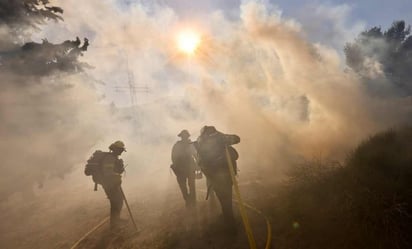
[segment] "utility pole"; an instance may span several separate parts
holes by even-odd
[[[130,68],[127,55],[126,56],[126,61],[127,81],[127,86],[115,86],[114,88],[116,92],[122,92],[125,90],[129,91],[130,101],[131,106],[134,108],[137,104],[138,99],[137,98],[137,93],[141,93],[148,94],[150,91],[147,85],[136,85],[135,82],[134,74],[132,69],[130,69]]]

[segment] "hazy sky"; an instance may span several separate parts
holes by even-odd
[[[121,93],[113,91],[114,85],[121,85],[127,81],[127,75],[126,54],[128,54],[130,68],[146,68],[143,73],[135,72],[135,83],[152,85],[154,80],[158,83],[156,95],[160,95],[159,91],[176,90],[176,85],[183,81],[184,74],[169,63],[167,58],[162,57],[166,52],[161,50],[171,45],[171,39],[176,35],[172,33],[182,23],[199,23],[201,27],[208,29],[208,35],[215,37],[228,37],[232,29],[236,30],[242,21],[242,8],[250,0],[200,1],[178,0],[108,0],[106,1],[92,1],[82,5],[82,9],[72,8],[72,4],[66,1],[56,1],[58,6],[62,6],[65,11],[64,15],[65,23],[50,23],[34,39],[40,40],[46,37],[53,42],[60,42],[68,37],[88,37],[91,43],[89,51],[85,54],[84,59],[96,68],[91,71],[97,79],[106,82],[106,94],[119,105],[128,105],[130,101]],[[290,0],[273,1],[263,0],[254,2],[262,3],[266,12],[287,23],[294,23],[299,29],[298,33],[307,41],[316,46],[322,46],[332,49],[340,58],[339,62],[342,69],[345,65],[343,48],[347,42],[352,41],[361,32],[374,26],[381,26],[384,30],[395,20],[404,19],[408,24],[412,24],[412,1],[396,0],[390,3],[380,0],[372,1],[310,0],[306,1]],[[153,94],[138,94],[141,100],[147,98],[152,102]],[[106,63],[102,61],[115,63],[116,72]]]
[[[307,0],[303,1],[299,0],[264,0],[260,2],[269,3],[279,9],[284,17],[294,19],[301,23],[309,39],[315,42],[329,43],[328,45],[338,48],[342,47],[346,40],[352,39],[357,33],[360,30],[374,26],[380,26],[385,29],[395,20],[404,20],[411,25],[412,21],[412,1],[408,0],[395,0],[391,1],[383,0]],[[238,18],[239,6],[246,1],[238,0],[229,0],[221,1],[217,0],[205,1],[179,0],[173,0],[169,1],[165,0],[150,1],[128,0],[118,0],[121,5],[126,6],[131,3],[142,2],[155,2],[161,5],[165,5],[171,7],[182,19],[194,19],[201,18],[208,13],[218,10],[223,11],[227,17]],[[339,34],[341,38],[334,38],[328,41],[328,36]]]
[[[358,1],[354,0],[307,0],[303,1],[299,0],[271,0],[262,2],[269,2],[278,6],[282,9],[287,16],[299,17],[299,13],[303,11],[309,6],[318,6],[322,5],[327,6],[342,6],[347,5],[352,9],[348,19],[365,21],[368,25],[379,25],[390,22],[395,19],[405,19],[409,24],[412,20],[411,8],[412,10],[412,1],[406,0],[395,0],[391,1],[383,0],[362,0]],[[177,0],[167,1],[159,0],[157,1],[171,6],[180,13],[188,16],[194,13],[200,13],[206,10],[221,9],[230,10],[237,9],[241,2],[245,2],[240,0],[233,0],[217,1],[219,0],[205,1]],[[123,2],[133,2],[133,0],[119,0]]]

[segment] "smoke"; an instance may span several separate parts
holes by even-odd
[[[2,73],[2,90],[0,94],[0,117],[2,124],[0,131],[2,139],[0,147],[4,154],[2,168],[5,177],[0,178],[1,187],[1,196],[5,197],[15,192],[31,190],[33,183],[41,187],[46,179],[56,177],[63,178],[66,173],[70,172],[74,164],[79,162],[85,150],[89,150],[102,134],[103,129],[94,129],[99,125],[98,121],[104,112],[98,104],[96,96],[91,89],[80,84],[82,76],[53,76],[41,78],[37,77],[19,77],[15,75]]]
[[[177,185],[169,172],[171,147],[182,129],[188,129],[193,140],[199,135],[200,127],[213,124],[220,131],[241,136],[241,143],[235,146],[239,153],[240,181],[257,176],[269,181],[282,177],[282,172],[301,160],[316,157],[342,161],[350,150],[362,140],[375,132],[410,121],[411,106],[410,98],[390,95],[372,96],[363,86],[363,79],[350,70],[343,70],[344,59],[342,53],[320,41],[312,43],[306,39],[310,22],[304,25],[293,19],[283,17],[280,8],[256,1],[247,1],[240,5],[238,18],[228,18],[222,9],[207,14],[192,22],[183,19],[170,7],[159,4],[134,3],[125,8],[116,0],[95,0],[79,3],[73,0],[52,2],[64,10],[64,22],[50,22],[41,26],[41,31],[29,30],[35,43],[46,37],[50,43],[59,43],[77,36],[89,38],[90,45],[79,61],[81,65],[91,65],[82,72],[74,70],[67,72],[56,70],[40,75],[21,74],[16,68],[8,70],[3,67],[6,56],[18,54],[18,45],[6,40],[3,35],[12,32],[7,26],[0,25],[2,48],[0,55],[0,69],[2,89],[0,93],[0,148],[2,155],[0,186],[2,199],[9,197],[11,204],[2,203],[3,209],[8,211],[21,193],[42,196],[41,200],[69,200],[74,211],[80,202],[86,202],[91,197],[80,193],[92,188],[91,180],[82,175],[84,163],[94,150],[105,150],[114,140],[123,140],[128,151],[121,156],[127,165],[124,183],[126,191],[132,189],[135,196],[151,198],[164,196],[168,187]],[[175,43],[178,31],[185,28],[193,28],[201,34],[201,45],[193,56],[187,56],[178,51]],[[364,61],[368,75],[380,77],[383,68],[374,60]],[[344,22],[327,15],[318,17],[336,22],[337,33],[343,35]],[[130,95],[128,82],[135,82],[136,100]],[[29,66],[33,63],[28,55],[20,64]],[[335,9],[344,19],[348,9]],[[50,212],[51,208],[38,206],[38,212]],[[64,207],[60,207],[53,212],[65,213]],[[318,14],[323,15],[323,10],[318,8]]]
[[[81,163],[93,149],[105,149],[113,140],[122,139],[130,149],[124,159],[134,166],[128,169],[133,173],[167,171],[171,147],[180,129],[189,129],[194,140],[203,124],[214,125],[223,132],[238,134],[242,140],[238,147],[240,154],[240,167],[246,171],[265,170],[281,171],[297,160],[317,156],[342,160],[348,151],[367,135],[405,121],[405,114],[410,112],[410,106],[398,107],[407,100],[375,99],[364,93],[359,79],[353,73],[343,71],[341,53],[320,43],[312,44],[304,38],[302,27],[296,20],[283,18],[278,7],[252,1],[241,4],[238,19],[228,19],[222,11],[211,12],[207,22],[198,20],[194,23],[183,22],[170,7],[159,5],[131,4],[128,9],[122,9],[117,1],[87,1],[77,8],[73,1],[57,1],[52,3],[65,9],[64,23],[50,23],[32,37],[35,41],[45,37],[51,42],[60,42],[68,36],[88,37],[91,45],[81,60],[94,67],[83,74],[72,76],[57,74],[47,77],[29,79],[6,74],[1,95],[3,124],[1,148],[7,153],[3,167],[11,177],[2,180],[2,186],[8,186],[18,178],[29,178],[28,183],[42,182],[49,177],[61,176],[81,167]],[[189,26],[195,28],[202,34],[202,42],[195,56],[187,58],[176,50],[175,35],[181,29]],[[150,93],[137,93],[136,107],[130,107],[131,101],[127,90],[128,72],[133,72],[135,85],[149,88]],[[19,84],[18,81],[38,81],[37,85]],[[10,192],[11,187],[2,187],[3,192]],[[95,80],[103,83],[92,86]],[[116,105],[109,108],[111,101]]]
[[[362,86],[362,80],[352,72],[343,70],[341,52],[320,43],[314,44],[305,39],[305,26],[295,20],[282,17],[280,8],[252,0],[241,4],[238,18],[227,18],[223,10],[207,13],[208,18],[191,23],[180,18],[173,9],[163,5],[134,3],[125,10],[118,1],[96,0],[79,3],[72,0],[52,2],[64,9],[64,23],[49,23],[31,37],[35,41],[45,38],[55,44],[76,36],[89,38],[90,44],[81,61],[94,67],[83,73],[54,72],[43,76],[26,76],[10,71],[1,71],[2,89],[0,93],[1,149],[3,156],[1,168],[4,173],[0,180],[1,196],[6,197],[21,191],[26,192],[42,186],[56,178],[66,178],[63,182],[72,182],[83,188],[92,181],[82,175],[83,164],[95,149],[106,150],[109,144],[119,139],[125,142],[128,151],[122,156],[127,165],[127,185],[137,191],[158,194],[168,186],[169,177],[170,151],[181,129],[188,129],[195,140],[202,125],[215,125],[219,131],[241,136],[241,143],[235,147],[240,151],[239,165],[242,175],[257,174],[270,180],[281,176],[281,172],[304,158],[319,157],[336,160],[344,160],[347,153],[364,138],[380,130],[407,122],[411,107],[409,98],[371,97]],[[189,27],[196,29],[202,36],[200,47],[194,56],[188,57],[178,52],[175,42],[177,31]],[[136,100],[132,101],[127,87],[132,78],[138,89],[149,89],[148,93],[138,91]],[[379,65],[371,62],[372,73],[379,74]],[[344,29],[342,23],[336,23],[338,29]]]
[[[334,5],[322,3],[309,3],[298,10],[298,19],[302,26],[303,31],[311,41],[326,43],[335,48],[340,50],[344,47],[345,43],[353,39],[361,32],[365,30],[366,24],[361,20],[352,20],[350,17],[354,10],[353,5],[343,3],[338,5]]]

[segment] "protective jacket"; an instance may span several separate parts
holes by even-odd
[[[196,168],[196,150],[190,140],[180,140],[182,141],[177,141],[174,145],[172,149],[171,158],[173,163],[171,167],[174,172],[177,176],[186,176],[194,172]]]
[[[235,135],[228,135],[217,131],[211,134],[203,135],[199,137],[196,143],[196,148],[198,152],[199,161],[199,165],[206,175],[212,173],[217,170],[228,170],[227,166],[226,151],[226,147],[228,148],[233,164],[236,165],[235,161],[238,159],[238,154],[234,148],[229,145],[236,144],[240,142],[239,136]]]
[[[226,148],[228,148],[230,159],[235,167],[238,155],[235,149],[230,146],[239,143],[241,139],[236,135],[227,135],[217,131],[210,133],[203,133],[198,139],[196,143],[196,147],[199,157],[199,165],[203,173],[206,175],[208,184],[208,191],[212,188],[215,192],[221,205],[224,218],[226,224],[233,228],[235,223],[232,206],[232,184],[233,184],[228,165],[228,160],[226,156]]]
[[[109,188],[120,186],[121,182],[121,175],[124,171],[124,167],[123,160],[118,158],[114,153],[108,152],[96,151],[88,161],[85,168],[85,175],[92,175],[94,182],[103,186]]]

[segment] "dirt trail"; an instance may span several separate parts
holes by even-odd
[[[216,200],[205,201],[205,192],[198,191],[198,204],[195,209],[189,210],[185,208],[174,177],[170,176],[167,181],[160,188],[143,191],[135,191],[135,186],[139,186],[144,183],[125,184],[124,189],[137,224],[141,230],[137,235],[129,221],[120,233],[115,235],[111,234],[107,223],[80,244],[77,249],[162,248],[200,248],[248,248],[248,244],[236,206],[234,207],[238,222],[238,235],[229,235],[222,229],[220,205]],[[62,193],[60,189],[67,189],[60,182],[55,191],[50,191],[46,194],[41,194],[23,205],[17,206],[18,200],[12,200],[1,205],[1,211],[2,226],[0,230],[0,248],[6,248],[27,249],[31,248],[54,249],[68,249],[81,237],[108,215],[109,211],[109,205],[102,190],[93,193],[91,184],[86,185],[84,183],[69,187],[70,192]],[[252,212],[248,212],[259,248],[264,248],[266,240],[266,225],[263,219]],[[250,195],[259,192],[249,185],[241,187],[241,191],[245,193],[245,200],[250,200]],[[122,219],[129,219],[126,207],[122,211]],[[198,189],[202,189],[205,185],[204,180],[197,181]]]
[[[133,214],[137,219],[138,226],[141,230],[138,234],[134,231],[130,222],[120,233],[114,235],[110,233],[107,226],[100,229],[78,247],[80,249],[104,249],[127,248],[180,248],[184,249],[195,248],[234,248],[238,249],[249,248],[247,239],[244,233],[242,224],[239,216],[237,212],[237,206],[234,207],[238,222],[237,227],[238,233],[233,235],[226,232],[222,220],[219,204],[215,198],[208,201],[204,200],[206,194],[202,191],[198,191],[198,202],[196,208],[192,209],[186,209],[177,189],[173,188],[168,191],[166,200],[152,199],[145,201],[143,205],[132,201]],[[258,248],[264,248],[266,241],[266,226],[263,218],[252,212],[248,212],[258,245]],[[122,215],[125,219],[127,216],[126,210],[124,210]]]

